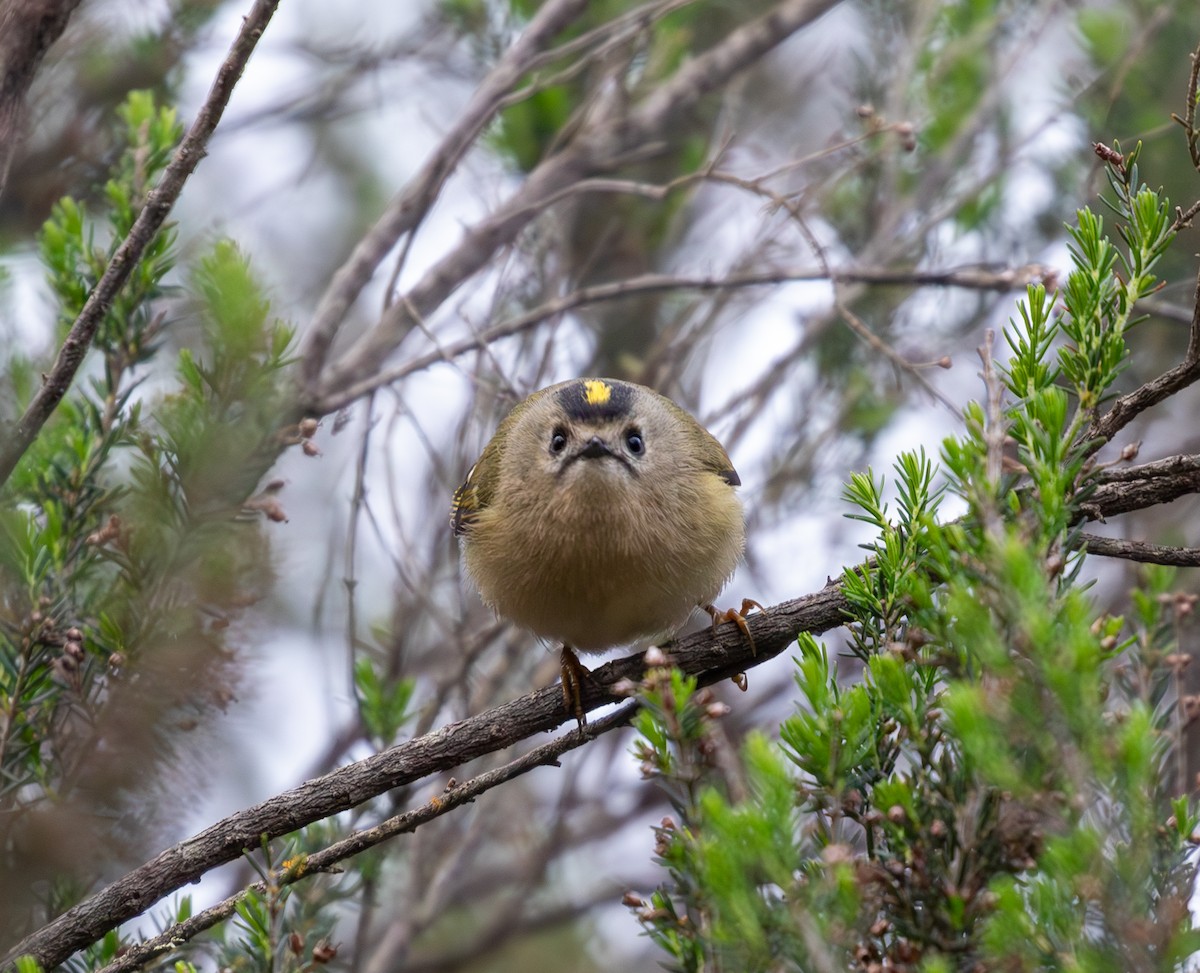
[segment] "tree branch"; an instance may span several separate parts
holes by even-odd
[[[1080,547],[1085,548],[1088,554],[1111,557],[1146,563],[1186,567],[1200,566],[1200,549],[1165,546],[1139,541],[1105,537],[1088,533],[1084,533],[1079,536]]]
[[[110,929],[139,915],[157,901],[260,844],[356,806],[394,788],[452,770],[468,761],[554,729],[572,718],[563,709],[561,689],[556,683],[474,717],[461,720],[305,783],[230,816],[145,863],[27,937],[0,962],[5,967],[21,954],[32,954],[47,970],[103,936]],[[734,624],[696,633],[664,647],[675,665],[707,686],[759,665],[791,647],[801,632],[819,634],[844,623],[849,606],[836,581],[831,581],[821,590],[748,617],[754,650]],[[1101,473],[1101,484],[1089,499],[1086,514],[1094,519],[1165,503],[1189,493],[1200,493],[1200,455],[1188,455]],[[641,681],[645,671],[641,653],[599,666],[583,687],[582,702],[586,712],[619,700],[610,687],[623,680]]]
[[[574,719],[563,709],[561,688],[555,684],[324,775],[230,816],[150,860],[24,939],[0,963],[5,967],[20,955],[31,954],[48,970],[102,937],[108,930],[141,914],[156,902],[260,844],[356,806],[394,788],[450,770],[480,756],[497,751]],[[765,662],[793,644],[800,631],[819,633],[842,623],[847,605],[839,589],[832,584],[821,591],[783,604],[748,619],[758,654],[754,654],[736,625],[723,625],[715,632],[699,632],[668,647],[675,663],[707,685]],[[608,687],[621,680],[640,681],[645,671],[640,653],[598,667],[582,694],[586,711],[619,700]]]
[[[272,877],[273,884],[278,887],[290,885],[316,874],[329,871],[340,862],[393,838],[414,831],[421,825],[474,800],[487,791],[541,766],[557,766],[560,756],[609,731],[627,724],[640,706],[635,700],[588,726],[585,732],[576,730],[538,747],[510,762],[462,783],[450,781],[442,792],[419,807],[388,819],[373,827],[355,832]],[[179,944],[189,940],[233,915],[239,903],[248,896],[266,892],[267,881],[259,881],[182,922],[173,924],[152,938],[129,948],[97,973],[124,973],[137,969],[175,950]]]
[[[0,8],[0,197],[4,191],[13,157],[23,134],[27,92],[47,51],[62,34],[81,0],[8,0]]]
[[[650,274],[584,287],[544,303],[524,313],[494,325],[337,390],[313,406],[313,415],[324,415],[344,407],[365,394],[434,365],[483,348],[498,340],[519,334],[544,321],[580,307],[637,295],[678,290],[719,291],[803,281],[833,281],[883,286],[952,287],[984,291],[1007,291],[1045,279],[1054,272],[1043,265],[1033,264],[991,271],[976,267],[953,268],[925,271],[867,267],[834,268],[830,271],[809,267],[722,276]]]
[[[163,225],[188,178],[205,154],[205,148],[222,115],[250,56],[277,7],[279,0],[255,0],[191,127],[180,144],[158,185],[148,195],[144,206],[69,330],[52,368],[20,420],[9,431],[0,450],[0,486],[6,480],[68,390],[100,324],[116,296],[141,258],[143,251]]]
[[[839,0],[786,0],[765,15],[740,27],[711,49],[693,59],[641,103],[627,113],[599,116],[594,128],[584,128],[576,139],[535,168],[511,197],[493,213],[465,231],[462,242],[430,268],[420,281],[382,315],[378,323],[352,346],[315,385],[307,383],[305,407],[315,413],[335,400],[346,400],[339,391],[351,386],[358,386],[377,375],[383,363],[418,320],[436,311],[461,284],[485,266],[499,248],[512,242],[524,228],[541,214],[547,201],[584,178],[610,169],[631,153],[642,153],[660,137],[669,120],[696,104],[704,96],[838,4]]]
[[[400,236],[415,229],[424,218],[450,174],[504,102],[522,76],[535,64],[543,48],[586,9],[587,0],[552,0],[541,7],[524,32],[490,72],[422,170],[390,204],[381,217],[355,247],[348,260],[338,269],[318,304],[310,329],[303,358],[303,383],[310,398],[326,359],[331,345],[349,309]]]
[[[1183,496],[1200,492],[1200,454],[1175,456],[1136,466],[1106,470],[1099,475],[1100,485],[1084,505],[1083,512],[1091,519],[1098,519],[1168,503]]]

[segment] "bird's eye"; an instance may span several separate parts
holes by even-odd
[[[639,429],[632,427],[625,432],[625,443],[630,453],[635,456],[639,456],[643,454],[645,450],[645,444]]]
[[[549,447],[552,454],[560,454],[566,447],[568,441],[566,431],[563,427],[555,427],[551,435]]]

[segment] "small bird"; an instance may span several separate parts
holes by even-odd
[[[562,643],[561,666],[564,704],[582,726],[586,722],[580,697],[585,671],[575,653],[596,653],[612,647],[672,635],[699,605],[717,621],[733,620],[750,636],[743,614],[757,603],[746,601],[740,611],[720,612],[711,605],[741,559],[744,547],[744,517],[735,489],[741,482],[723,446],[690,415],[669,399],[641,385],[604,378],[580,378],[540,389],[518,404],[502,422],[452,500],[451,523],[462,544],[466,570],[485,602],[499,615],[545,639]]]

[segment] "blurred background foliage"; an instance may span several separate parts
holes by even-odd
[[[652,384],[698,413],[727,446],[742,476],[751,536],[747,567],[729,591],[768,603],[812,590],[859,558],[868,535],[841,517],[848,474],[958,430],[962,405],[982,395],[974,356],[985,328],[1004,326],[1026,277],[1054,283],[1067,269],[1065,224],[1107,187],[1090,142],[1142,143],[1142,177],[1184,206],[1197,195],[1197,177],[1170,113],[1181,113],[1200,17],[1194,2],[1061,3],[1054,0],[847,0],[664,127],[657,142],[548,211],[399,346],[400,362],[579,289],[656,273],[706,281],[747,274],[776,275],[774,286],[653,288],[554,315],[480,352],[419,370],[318,425],[289,422],[290,380],[306,322],[331,276],[384,205],[414,172],[540,4],[515,0],[431,0],[413,5],[284,3],[181,203],[109,315],[74,389],[5,488],[0,524],[0,929],[5,943],[162,847],[281,787],[552,680],[554,656],[494,621],[464,586],[444,521],[448,499],[502,413],[529,390],[573,374],[604,373]],[[361,969],[655,968],[661,956],[618,902],[624,889],[658,884],[664,793],[638,779],[627,736],[594,742],[553,777],[524,778],[329,877],[258,904],[187,958],[243,970],[309,965],[320,942],[340,943],[334,962]],[[243,11],[236,3],[91,0],[51,52],[30,95],[28,130],[0,202],[0,418],[14,419],[200,101]],[[591,3],[466,156],[418,233],[402,245],[392,281],[402,291],[544,159],[599,118],[618,117],[773,2]],[[1187,228],[1156,269],[1163,282],[1114,390],[1128,389],[1179,360],[1190,315],[1196,231]],[[748,696],[723,686],[719,747],[732,755],[752,728],[774,733],[797,699],[789,662],[754,670]],[[1186,391],[1128,433],[1148,458],[1195,451],[1197,397]],[[1194,500],[1121,524],[1139,537],[1196,544]],[[292,851],[329,842],[329,831],[371,824],[422,795],[401,792],[297,836]],[[1124,612],[1134,573],[1110,566],[1091,578],[1099,605]],[[381,278],[350,311],[350,334],[368,329],[394,288]],[[211,876],[196,897],[214,899],[254,877],[248,864]],[[976,283],[924,286],[923,274],[968,267]],[[74,965],[90,969],[120,952],[115,935]],[[847,907],[838,884],[818,890],[834,916]],[[770,794],[769,758],[751,770]]]

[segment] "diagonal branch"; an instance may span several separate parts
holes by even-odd
[[[0,449],[0,484],[4,483],[68,390],[92,342],[99,325],[147,247],[163,225],[187,181],[205,153],[205,147],[221,119],[233,90],[280,0],[256,0],[215,77],[207,97],[157,186],[149,193],[144,206],[73,323],[53,365],[24,414],[8,432]]]
[[[104,935],[110,929],[137,916],[164,897],[262,843],[358,805],[392,789],[456,767],[555,728],[572,718],[564,712],[560,687],[556,684],[424,735],[295,787],[224,819],[137,868],[24,939],[0,963],[5,968],[19,955],[32,954],[46,969],[59,964]],[[849,606],[838,583],[831,581],[822,590],[775,606],[748,619],[754,649],[734,624],[693,634],[667,646],[672,663],[706,686],[753,668],[789,649],[802,631],[818,634],[844,623]],[[1106,472],[1088,502],[1087,514],[1095,519],[1163,503],[1189,493],[1200,493],[1200,455],[1188,455]],[[611,688],[623,680],[640,681],[645,673],[642,655],[636,654],[600,666],[584,687],[582,703],[587,712],[619,700]]]
[[[573,718],[563,710],[561,689],[556,684],[409,741],[305,783],[230,816],[150,860],[24,939],[0,961],[1,969],[21,955],[31,954],[48,970],[102,937],[108,930],[141,914],[158,900],[196,880],[212,868],[240,857],[244,851],[360,804],[395,788],[456,767],[552,729]],[[801,631],[822,632],[841,623],[847,605],[838,587],[831,585],[819,592],[780,605],[749,620],[757,654],[753,654],[736,625],[724,625],[716,632],[700,632],[670,646],[675,663],[707,685],[764,662],[791,646]],[[598,667],[582,696],[586,711],[618,700],[609,687],[622,679],[640,681],[645,670],[639,653]]]
[[[271,878],[276,888],[290,885],[316,874],[329,871],[342,861],[400,835],[410,833],[423,824],[474,800],[487,791],[541,766],[557,765],[560,756],[603,734],[627,724],[638,708],[637,702],[629,702],[618,710],[589,725],[586,731],[573,731],[546,743],[501,766],[460,783],[451,780],[440,794],[417,808],[388,819],[373,827],[354,832],[341,840],[305,857],[300,863]],[[181,922],[173,924],[154,937],[128,949],[96,973],[128,973],[172,952],[180,945],[232,916],[246,896],[266,892],[267,881],[259,881]]]

